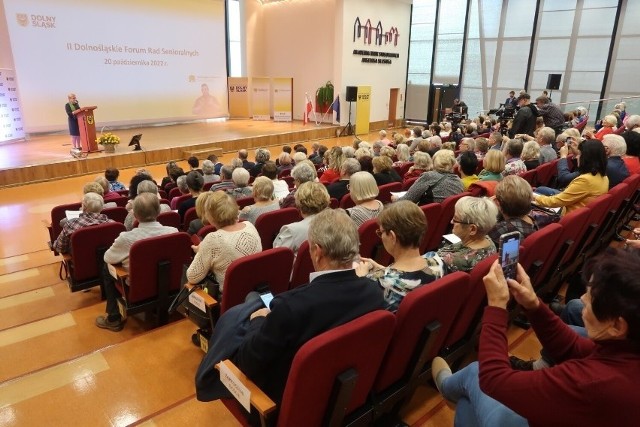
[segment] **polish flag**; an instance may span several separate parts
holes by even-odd
[[[307,124],[309,120],[309,114],[312,112],[313,108],[312,103],[307,94],[305,94],[305,110],[303,116],[303,124]]]

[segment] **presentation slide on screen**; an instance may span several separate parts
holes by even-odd
[[[64,108],[69,93],[75,93],[81,106],[96,106],[97,125],[130,125],[227,116],[225,21],[224,0],[55,0],[3,0],[26,132],[40,132],[65,129],[67,120]]]

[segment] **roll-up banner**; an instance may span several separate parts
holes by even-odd
[[[228,77],[228,93],[230,118],[250,118],[250,91],[249,79],[246,77]]]
[[[270,78],[254,77],[251,80],[252,102],[252,116],[253,120],[270,120]]]
[[[293,94],[292,92],[293,78],[273,78],[271,83],[272,91],[274,112],[273,116],[275,121],[290,122],[292,121],[292,112]]]
[[[356,135],[368,134],[370,127],[370,104],[371,86],[358,86],[356,105]]]

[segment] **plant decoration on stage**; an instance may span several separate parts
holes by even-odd
[[[334,98],[334,86],[329,80],[325,85],[317,89],[316,94],[316,103],[315,107],[317,112],[323,114],[327,111],[333,102]]]
[[[97,143],[101,145],[116,145],[120,143],[120,138],[116,135],[110,132],[102,134],[96,139]]]
[[[120,143],[120,138],[116,135],[112,133],[108,132],[110,133],[101,134],[96,140],[96,144],[97,143],[101,145],[116,145]]]

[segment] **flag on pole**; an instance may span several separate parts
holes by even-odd
[[[307,124],[309,120],[309,113],[311,113],[313,109],[312,103],[308,96],[309,95],[305,93],[305,107],[303,117],[303,124]]]
[[[339,95],[338,95],[331,105],[330,108],[331,109],[332,107],[336,114],[336,119],[339,124],[340,122],[340,100]]]

